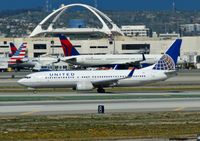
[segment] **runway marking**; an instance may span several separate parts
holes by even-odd
[[[185,109],[187,107],[179,107],[173,110],[174,111],[181,111]]]
[[[33,111],[27,112],[20,114],[22,116],[31,115],[40,111],[36,110],[35,110]]]

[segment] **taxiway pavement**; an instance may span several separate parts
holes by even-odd
[[[200,92],[190,92],[168,93],[164,93],[156,93],[158,94],[152,93],[119,93],[107,94],[103,95],[99,96],[99,94],[92,93],[86,94],[70,94],[62,93],[52,94],[46,93],[34,95],[29,94],[28,97],[34,99],[34,97],[46,97],[46,100],[32,100],[30,99],[21,101],[9,100],[0,102],[0,116],[17,115],[40,115],[75,114],[80,114],[97,113],[98,105],[104,105],[105,113],[113,113],[136,112],[152,112],[175,111],[200,111]],[[27,98],[25,94],[15,94],[11,93],[9,94],[1,94],[0,99],[4,97],[11,97],[16,98],[16,96],[21,97]],[[60,97],[61,100],[56,99],[54,100],[48,98],[54,96],[58,98]],[[78,99],[78,97],[87,97],[86,99],[82,100],[82,98]],[[120,97],[114,99],[110,98],[109,97]],[[62,99],[64,97],[68,98],[70,99]],[[133,95],[132,99],[129,97]],[[105,98],[105,95],[108,97],[109,98]],[[189,94],[192,97],[188,97]]]

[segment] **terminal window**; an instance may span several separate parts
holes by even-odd
[[[108,46],[98,46],[98,48],[108,48]]]
[[[45,44],[34,44],[34,49],[47,49],[47,45]]]
[[[81,48],[81,45],[72,45],[76,48]]]
[[[108,46],[90,46],[90,48],[108,48]]]
[[[51,48],[61,48],[61,46],[59,45],[52,45]],[[77,48],[81,48],[81,45],[73,45],[73,47]]]
[[[150,50],[150,44],[122,44],[122,50],[140,50],[142,52],[146,54],[149,54]]]
[[[56,46],[51,46],[51,48],[61,48],[61,46],[59,44],[58,46],[54,45]]]
[[[0,48],[9,48],[9,46],[0,46]]]
[[[38,57],[44,54],[47,54],[45,53],[34,53],[34,57]]]

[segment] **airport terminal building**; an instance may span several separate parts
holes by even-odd
[[[25,38],[0,38],[0,54],[10,53],[9,44],[12,41],[18,48],[22,42],[26,42],[28,50],[27,54],[29,58],[37,57],[44,54],[49,54],[58,55],[63,54],[60,42],[58,38],[51,35],[60,33],[64,34],[69,37],[72,43],[78,51],[82,54],[136,54],[140,53],[151,54],[163,54],[167,49],[174,41],[177,37],[174,33],[173,36],[169,36],[169,34],[160,36],[153,36],[151,37],[147,36],[148,29],[144,26],[128,26],[130,27],[125,26],[120,29],[112,20],[103,13],[93,7],[87,5],[81,4],[73,4],[69,5],[63,6],[62,7],[50,14],[42,21],[38,25],[33,31],[29,37]],[[69,23],[70,28],[55,28],[55,23],[61,14],[65,12],[68,8],[76,6],[83,7],[94,13],[102,24],[102,28],[96,27],[88,28],[83,20],[72,19]],[[181,57],[188,62],[195,62],[195,56],[200,55],[200,36],[192,36],[190,37],[180,37],[183,39],[181,51]],[[43,25],[45,25],[49,19],[53,19],[51,23],[44,29]],[[142,35],[140,36],[124,36],[129,32],[133,35]],[[111,27],[106,25],[107,22],[111,25]],[[41,36],[41,34],[49,35],[47,36]],[[108,20],[106,22],[103,20]]]
[[[171,45],[175,38],[167,39],[156,38],[142,37],[134,37],[118,36],[113,40],[111,41],[107,38],[95,39],[89,38],[91,39],[81,39],[71,40],[72,43],[81,54],[135,54],[139,53],[152,54],[161,54],[165,52],[167,48]],[[42,37],[44,38],[0,38],[0,44],[1,54],[8,53],[10,52],[9,45],[10,42],[14,42],[18,47],[23,42],[27,42],[28,54],[29,57],[37,57],[43,54],[53,54],[57,55],[59,54],[63,54],[63,53],[59,39],[54,37],[55,38]],[[181,57],[190,57],[196,55],[200,55],[200,37],[194,36],[190,37],[182,37],[183,41],[181,51]]]

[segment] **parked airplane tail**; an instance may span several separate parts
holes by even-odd
[[[62,47],[65,57],[68,56],[72,56],[81,55],[79,53],[71,43],[69,40],[70,39],[65,38],[67,37],[63,35],[59,35],[60,41],[62,45]]]
[[[153,69],[156,70],[175,70],[175,67],[177,63],[178,56],[180,56],[180,51],[182,40],[183,39],[176,39],[176,40],[170,47],[166,52],[160,59],[157,63],[153,65]]]
[[[14,45],[15,44],[11,42],[10,45],[11,52],[11,56],[14,55],[17,50],[16,46]]]
[[[10,59],[9,64],[14,64],[19,62],[24,58],[25,58],[26,51],[27,43],[22,43],[22,44],[12,57]]]

